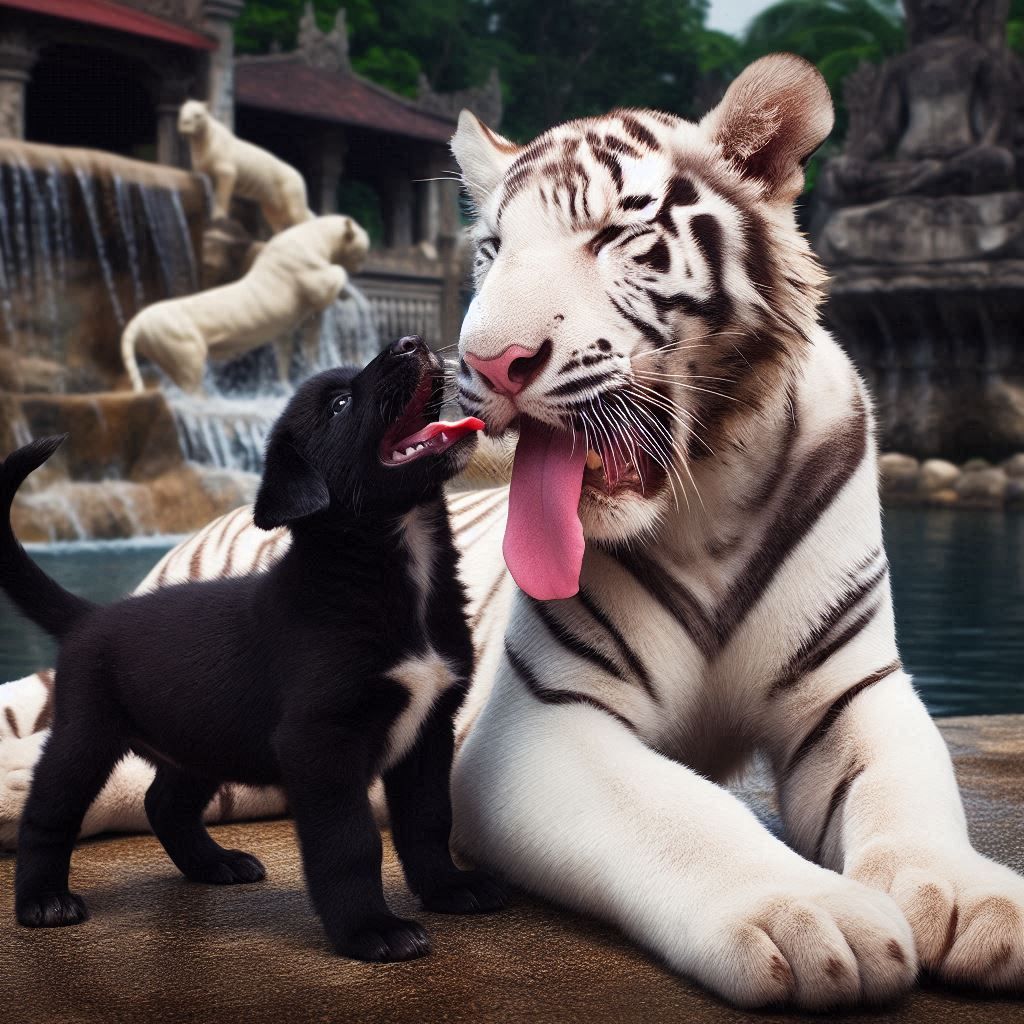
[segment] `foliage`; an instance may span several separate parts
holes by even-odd
[[[353,67],[362,74],[398,92],[415,96],[419,74],[423,72],[436,90],[458,89],[482,83],[493,65],[499,68],[505,89],[506,111],[503,129],[516,138],[526,138],[562,119],[600,112],[618,105],[645,105],[690,114],[701,76],[700,43],[708,0],[316,0],[316,16],[321,29],[329,30],[339,7],[346,7]],[[237,25],[236,45],[240,53],[265,53],[275,45],[285,50],[293,48],[305,0],[249,0]]]
[[[1024,55],[1024,0],[1011,0],[1010,17],[1008,28],[1008,38],[1011,48],[1019,54]]]

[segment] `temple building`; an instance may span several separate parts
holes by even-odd
[[[445,345],[453,339],[461,316],[458,200],[456,184],[441,180],[454,169],[448,147],[460,106],[469,105],[493,124],[501,118],[500,85],[494,75],[482,89],[451,96],[434,93],[424,80],[416,101],[395,94],[355,74],[349,62],[344,10],[329,33],[320,31],[307,4],[295,52],[235,58],[233,28],[245,0],[0,0],[0,136],[56,145],[105,150],[133,158],[186,167],[189,157],[176,128],[178,107],[189,96],[208,100],[215,115],[246,139],[264,147],[296,166],[306,178],[312,208],[317,212],[349,212],[365,223],[375,242],[373,256],[358,282],[370,299],[382,336],[417,331]]]

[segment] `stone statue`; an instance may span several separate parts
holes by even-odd
[[[824,198],[833,206],[864,204],[896,196],[980,195],[1014,187],[1017,166],[1012,148],[1012,69],[1005,45],[993,27],[1005,30],[1006,0],[904,0],[911,48],[879,67],[865,66],[848,79],[846,93],[851,119],[844,155],[828,163],[821,182]]]
[[[179,133],[188,139],[193,170],[209,175],[214,185],[214,218],[228,217],[232,194],[256,201],[272,230],[276,233],[314,217],[309,209],[305,182],[301,174],[288,164],[261,148],[237,138],[232,131],[214,118],[205,103],[190,99],[182,105],[179,115]]]
[[[847,78],[846,95],[851,117],[845,151],[823,167],[810,228],[815,249],[828,268],[831,281],[825,319],[872,386],[885,447],[918,455],[965,459],[978,453],[997,459],[1024,446],[1024,363],[1021,359],[1020,324],[1024,318],[1024,192],[1021,188],[1024,148],[1024,66],[1005,43],[1009,0],[905,0],[909,49],[878,67],[864,67]]]
[[[317,24],[313,4],[307,2],[299,22],[297,41],[297,51],[309,65],[318,69],[339,73],[346,73],[351,71],[346,11],[343,7],[337,12],[334,26],[329,33],[322,33]]]
[[[360,269],[370,244],[366,232],[348,216],[328,215],[297,225],[272,238],[259,253],[247,275],[235,282],[189,296],[162,301],[146,307],[129,322],[121,338],[122,357],[134,391],[145,390],[136,360],[137,353],[154,360],[184,391],[200,391],[207,360],[229,360],[272,341],[277,343],[279,372],[286,379],[293,349],[292,332],[305,319],[326,309],[338,298],[348,281],[348,272]]]

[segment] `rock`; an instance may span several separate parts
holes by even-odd
[[[927,495],[927,503],[934,506],[943,507],[953,506],[959,503],[959,496],[956,490],[952,489],[941,489]]]
[[[16,396],[29,436],[37,437],[67,432],[71,436],[59,453],[68,475],[77,481],[147,480],[181,466],[184,462],[172,413],[161,390],[151,390],[143,393],[113,392],[84,395],[34,395]]]
[[[31,356],[25,356],[20,359],[19,368],[21,380],[21,391],[27,393],[47,393],[64,391],[68,375],[66,368],[58,362],[43,358]]]
[[[967,473],[992,468],[992,464],[987,459],[975,457],[968,460],[963,464],[962,468],[963,472]]]
[[[1005,502],[1008,507],[1013,508],[1024,508],[1024,478],[1019,477],[1009,479],[1005,494]]]
[[[906,494],[917,490],[920,467],[918,460],[910,456],[897,453],[884,453],[879,457],[878,464],[881,487],[884,494]]]
[[[22,384],[19,361],[12,349],[0,344],[0,391],[18,392],[22,390]]]
[[[940,459],[929,459],[922,464],[919,479],[920,489],[927,493],[937,492],[953,488],[960,477],[961,471],[956,465],[948,461]]]
[[[1001,465],[1011,479],[1018,478],[1024,478],[1024,453],[1018,453],[1003,462]]]
[[[11,513],[16,535],[24,542],[48,542],[57,540],[108,539],[193,532],[215,518],[253,500],[258,480],[257,475],[206,469],[188,464],[145,482],[114,480],[91,482],[50,481],[49,485],[20,491]]]
[[[1007,474],[1001,468],[987,468],[964,472],[957,484],[955,489],[962,501],[980,504],[1001,504],[1006,494],[1008,482]]]

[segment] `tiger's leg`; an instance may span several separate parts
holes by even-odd
[[[723,789],[651,749],[623,723],[599,708],[580,703],[550,704],[539,701],[512,672],[506,658],[500,668],[493,693],[462,746],[453,775],[456,846],[523,888],[612,922],[675,968],[743,1007],[788,1002],[810,1009],[895,996],[912,986],[916,972],[912,933],[890,898],[803,859],[770,834],[744,805]]]
[[[846,663],[830,671],[821,670],[808,682],[821,697],[814,716],[796,716],[803,724],[789,733],[779,760],[780,800],[789,834],[800,851],[856,880],[891,895],[913,928],[920,965],[947,981],[1005,990],[1024,990],[1024,878],[975,852],[969,842],[965,818],[949,754],[939,733],[898,662],[868,666],[872,671],[853,671],[848,659],[835,659]]]

